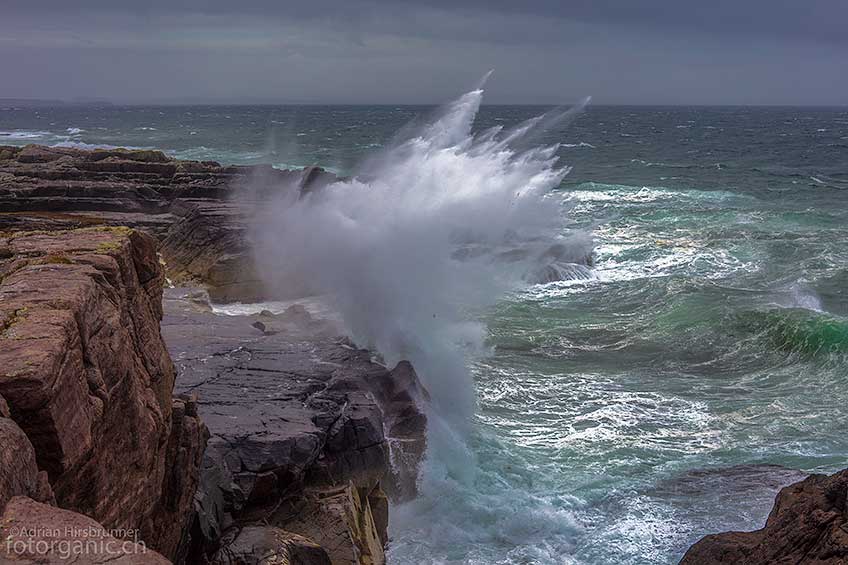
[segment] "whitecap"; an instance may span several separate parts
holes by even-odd
[[[776,304],[784,308],[799,308],[821,313],[825,311],[820,297],[810,285],[804,281],[798,281],[779,293],[776,299]]]
[[[52,134],[48,131],[37,131],[16,130],[12,131],[0,131],[0,137],[8,139],[38,139]]]
[[[65,140],[63,141],[51,144],[50,147],[70,148],[87,150],[100,149],[145,149],[144,147],[130,146],[119,146],[107,144],[95,144],[76,141]]]

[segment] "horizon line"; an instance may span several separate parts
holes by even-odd
[[[445,101],[439,102],[394,103],[390,102],[305,102],[239,101],[217,101],[161,100],[145,102],[141,101],[87,100],[66,100],[39,98],[0,97],[0,107],[7,104],[12,106],[16,104],[55,108],[69,106],[114,106],[118,107],[199,106],[229,106],[233,107],[244,106],[301,106],[310,107],[333,106],[360,107],[437,107],[443,105]],[[591,103],[586,107],[643,107],[647,108],[670,107],[735,108],[848,108],[848,102],[831,104],[805,103],[659,103]],[[544,107],[574,105],[578,102],[569,103],[525,102],[505,102],[491,103],[483,102],[481,106],[501,106]]]

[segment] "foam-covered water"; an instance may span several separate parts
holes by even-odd
[[[470,359],[470,377],[477,403],[457,435],[448,421],[433,436],[440,456],[428,460],[420,499],[392,510],[390,557],[394,563],[542,563],[631,564],[675,563],[690,544],[708,532],[759,527],[770,509],[775,490],[808,472],[828,472],[848,466],[848,440],[843,429],[848,405],[848,114],[844,109],[751,108],[589,108],[579,121],[541,131],[531,146],[560,145],[555,154],[574,169],[546,194],[558,213],[528,225],[549,238],[585,233],[593,246],[591,263],[567,253],[558,273],[569,280],[549,281],[525,264],[527,238],[482,242],[473,238],[442,240],[427,227],[513,225],[497,213],[496,200],[530,178],[524,168],[513,183],[485,192],[491,179],[497,187],[502,171],[488,152],[475,153],[466,128],[441,148],[463,146],[443,158],[414,159],[415,151],[384,157],[422,132],[394,137],[407,121],[432,109],[409,107],[196,107],[0,110],[0,143],[77,143],[158,147],[177,155],[239,163],[326,164],[346,173],[369,172],[362,180],[337,187],[304,217],[337,226],[345,218],[368,224],[368,235],[345,241],[346,230],[308,240],[310,254],[336,247],[333,266],[314,266],[326,289],[371,288],[367,305],[386,325],[358,327],[361,340],[404,337],[403,323],[426,328],[420,335],[463,343],[462,354],[448,360]],[[501,125],[506,131],[548,109],[483,105],[470,135]],[[442,279],[455,276],[487,290],[478,298],[466,284],[440,291]],[[231,306],[230,311],[283,310],[292,303]],[[480,271],[474,259],[495,254],[501,260]],[[451,383],[465,374],[430,375],[430,383]],[[430,302],[438,308],[426,321],[421,313]],[[417,254],[417,237],[433,252]],[[478,207],[481,191],[495,202]],[[384,243],[385,234],[398,234],[398,242]],[[376,151],[364,170],[355,166]],[[442,270],[456,261],[460,274]],[[436,392],[444,398],[454,389],[443,387]]]

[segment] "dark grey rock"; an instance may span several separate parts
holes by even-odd
[[[162,331],[178,370],[177,392],[197,394],[197,410],[211,433],[202,469],[194,537],[207,555],[216,548],[216,539],[231,526],[269,521],[281,504],[296,498],[306,489],[348,485],[371,492],[385,484],[389,494],[414,492],[418,461],[423,453],[426,422],[415,401],[427,399],[409,363],[403,363],[393,371],[372,362],[370,352],[351,347],[332,322],[314,319],[304,307],[293,306],[280,315],[263,316],[263,333],[252,330],[249,316],[224,316],[202,311],[190,302],[190,292],[173,288],[166,292]],[[395,441],[417,457],[408,457],[409,467],[393,470],[388,457]],[[392,486],[402,480],[407,484],[402,488]]]

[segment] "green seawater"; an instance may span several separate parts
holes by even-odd
[[[755,529],[763,524],[777,488],[804,476],[790,471],[829,472],[846,467],[848,400],[848,218],[844,193],[791,195],[766,192],[652,188],[588,184],[567,189],[595,239],[595,280],[558,282],[530,288],[505,300],[488,317],[494,353],[474,367],[480,393],[478,449],[487,454],[482,465],[511,471],[498,473],[512,489],[529,489],[549,516],[559,516],[569,544],[560,562],[591,563],[675,563],[690,544],[708,532]],[[543,562],[532,547],[511,548],[506,542],[503,556],[480,555],[477,562]],[[545,533],[539,543],[554,537]]]

